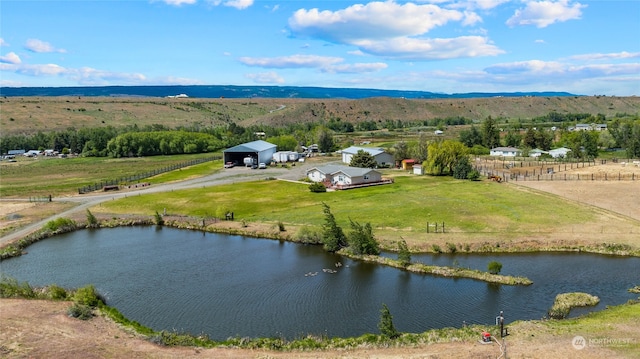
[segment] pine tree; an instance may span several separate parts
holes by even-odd
[[[337,223],[333,214],[331,213],[330,208],[327,204],[323,202],[322,204],[325,217],[325,223],[323,226],[323,230],[322,237],[323,245],[325,250],[331,252],[336,252],[342,248],[347,246],[347,242],[346,237],[341,227]]]
[[[383,303],[383,307],[381,311],[381,317],[379,322],[378,327],[382,335],[388,338],[393,339],[399,337],[400,333],[396,329],[393,323],[393,318],[386,304]]]

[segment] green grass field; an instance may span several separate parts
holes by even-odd
[[[326,202],[342,227],[348,229],[350,219],[361,223],[370,222],[378,236],[397,241],[403,236],[411,237],[426,235],[426,222],[445,223],[446,231],[455,239],[457,234],[490,233],[501,239],[511,239],[531,233],[560,231],[569,226],[579,226],[596,220],[597,216],[593,209],[565,201],[551,195],[522,190],[518,187],[484,181],[476,182],[455,180],[449,177],[416,176],[400,175],[395,177],[395,184],[350,190],[322,193],[310,193],[308,185],[274,180],[265,180],[155,194],[140,195],[103,203],[97,211],[120,214],[152,215],[157,212],[200,217],[215,217],[219,208],[225,208],[234,212],[236,220],[251,222],[273,223],[282,222],[287,226],[322,225],[324,218],[320,204]],[[638,223],[624,223],[637,229]]]
[[[51,195],[55,196],[77,194],[80,187],[109,180],[114,180],[125,177],[144,173],[201,158],[211,157],[216,154],[199,154],[195,155],[160,156],[133,158],[84,157],[63,159],[42,157],[37,159],[31,158],[18,157],[16,162],[11,163],[6,161],[0,162],[0,197],[30,197]],[[210,173],[222,167],[222,160],[206,163],[156,176],[154,183],[184,179],[193,176],[200,176],[204,173]]]

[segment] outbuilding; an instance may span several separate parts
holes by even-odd
[[[251,158],[253,164],[263,163],[268,164],[273,160],[273,155],[276,151],[277,146],[268,142],[261,140],[254,141],[238,145],[225,150],[223,152],[224,163],[232,162],[237,165],[245,163],[245,158]]]
[[[351,146],[341,151],[342,157],[342,162],[350,165],[352,157],[356,154],[361,150],[366,152],[373,156],[376,161],[378,166],[383,167],[393,165],[394,160],[392,155],[386,152],[380,148],[375,148],[363,147]]]

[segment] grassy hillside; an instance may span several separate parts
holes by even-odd
[[[279,125],[283,124],[336,119],[352,122],[393,120],[412,121],[462,116],[471,119],[482,120],[489,116],[496,118],[516,118],[526,120],[556,111],[560,113],[580,113],[603,114],[609,117],[622,113],[635,115],[640,114],[640,97],[618,97],[590,96],[586,97],[535,97],[413,100],[394,98],[373,98],[358,100],[314,99],[203,99],[92,97],[7,97],[0,99],[0,120],[1,136],[63,130],[70,127],[79,128],[94,127],[162,124],[169,127],[186,126],[215,126],[231,121],[244,126],[252,124]]]

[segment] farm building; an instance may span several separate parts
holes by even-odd
[[[529,157],[533,157],[535,158],[539,157],[543,154],[547,154],[550,152],[539,149],[536,148],[529,151]]]
[[[414,159],[403,159],[401,162],[401,166],[403,170],[411,170],[416,163],[416,160]]]
[[[350,164],[353,156],[358,153],[358,151],[362,150],[368,153],[374,157],[378,165],[378,166],[382,166],[393,165],[394,161],[393,156],[380,148],[372,148],[352,146],[341,151],[342,155],[342,162]]]
[[[380,182],[382,181],[382,174],[374,169],[352,167],[340,165],[324,165],[326,166],[316,167],[307,170],[307,177],[314,182],[324,182],[333,186],[342,186],[359,185]]]
[[[495,147],[497,148],[492,148],[490,151],[490,155],[493,156],[516,157],[521,151],[520,150],[514,147]]]
[[[224,163],[231,162],[238,164],[243,164],[245,158],[251,157],[254,164],[263,163],[268,164],[272,162],[273,155],[276,151],[276,145],[270,143],[262,140],[257,140],[232,147],[223,151]]]
[[[561,147],[562,148],[553,149],[548,152],[553,158],[563,158],[567,156],[568,152],[569,152],[572,150],[567,148]]]

